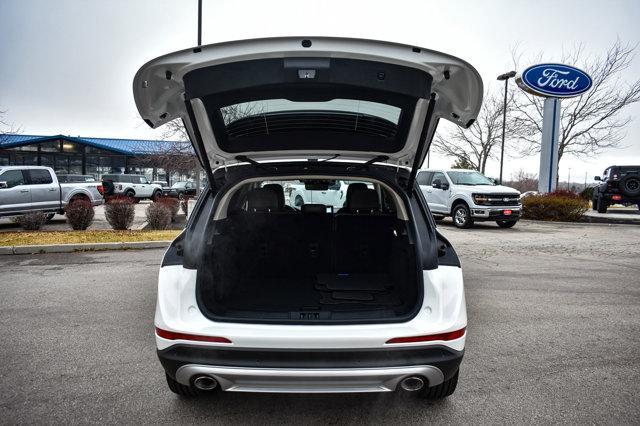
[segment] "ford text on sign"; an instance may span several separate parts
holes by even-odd
[[[589,75],[579,69],[570,66],[559,64],[538,64],[525,69],[522,73],[516,80],[519,86],[524,90],[537,95],[551,97],[570,97],[579,95],[589,90],[592,85],[592,81]]]

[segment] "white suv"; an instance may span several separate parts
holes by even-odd
[[[418,172],[417,181],[427,200],[431,211],[436,216],[452,216],[455,227],[462,228],[470,228],[475,221],[495,221],[500,228],[510,228],[514,226],[520,217],[521,211],[520,192],[512,188],[495,184],[492,180],[474,170],[454,169],[443,170],[429,169]]]
[[[105,196],[121,195],[130,198],[136,202],[138,202],[143,199],[147,199],[156,200],[162,196],[163,191],[161,185],[148,181],[145,175],[127,174],[108,174],[102,176],[102,183],[104,188]]]
[[[193,210],[185,230],[168,248],[160,268],[155,319],[157,352],[171,391],[188,396],[209,390],[256,392],[386,392],[401,388],[429,398],[443,398],[454,392],[465,345],[467,319],[461,267],[454,249],[438,231],[415,179],[440,118],[468,127],[476,117],[482,101],[482,81],[476,70],[461,59],[418,47],[363,40],[331,38],[276,38],[240,41],[200,47],[162,56],[141,67],[134,80],[134,97],[142,118],[154,128],[176,118],[182,119],[209,182]],[[343,205],[336,210],[316,201],[319,194],[337,186],[349,181]],[[284,202],[284,187],[303,184],[313,203],[305,202],[297,210]]]

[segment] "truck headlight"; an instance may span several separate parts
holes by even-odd
[[[473,196],[474,202],[478,205],[487,205],[489,204],[489,200],[487,196],[483,194],[473,194]]]

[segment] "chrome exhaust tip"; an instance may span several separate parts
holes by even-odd
[[[217,381],[213,377],[206,375],[199,375],[194,379],[193,383],[196,388],[203,391],[208,391],[213,389],[218,385]]]
[[[402,389],[406,391],[411,391],[409,392],[417,391],[423,388],[425,383],[423,379],[419,377],[415,376],[411,376],[413,377],[408,377],[402,380],[401,385]]]

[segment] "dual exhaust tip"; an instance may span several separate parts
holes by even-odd
[[[204,391],[210,391],[216,388],[218,384],[217,380],[211,376],[207,375],[197,375],[193,381],[193,385],[198,389]],[[417,376],[410,376],[402,380],[400,384],[401,388],[406,391],[412,392],[421,390],[425,385],[424,381],[421,377]]]
[[[418,391],[423,388],[425,384],[424,380],[420,377],[416,376],[412,376],[406,378],[401,381],[400,385],[403,390],[411,392]]]
[[[193,385],[198,389],[204,391],[208,391],[212,390],[216,388],[218,384],[217,380],[212,377],[208,375],[197,375],[193,381]]]

